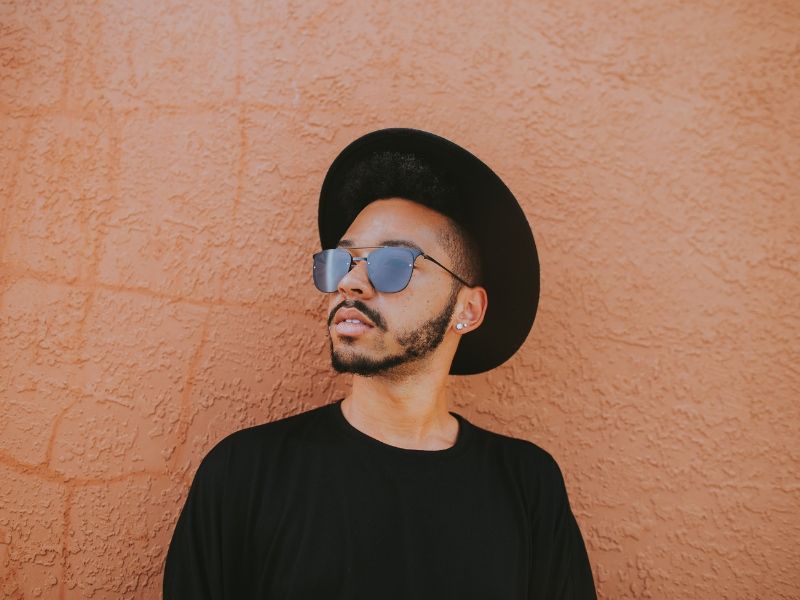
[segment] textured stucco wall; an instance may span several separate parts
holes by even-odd
[[[309,280],[310,253],[317,249],[315,199],[325,169],[340,147],[369,129],[412,125],[442,133],[474,150],[504,177],[533,223],[542,259],[543,295],[537,322],[524,350],[495,372],[454,381],[454,408],[481,426],[537,441],[562,465],[602,598],[800,599],[800,362],[798,354],[800,276],[800,6],[795,0],[480,2],[258,2],[4,1],[0,13],[0,598],[157,598],[166,546],[199,458],[222,436],[244,426],[288,415],[339,398],[349,383],[329,370],[322,299]]]

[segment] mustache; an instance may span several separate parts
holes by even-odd
[[[330,327],[337,311],[341,308],[354,308],[359,311],[372,321],[377,328],[384,330],[386,330],[386,324],[380,314],[374,311],[361,301],[356,299],[354,300],[345,300],[338,304],[330,313],[328,320],[328,327]]]

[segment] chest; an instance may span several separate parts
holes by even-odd
[[[530,560],[530,528],[525,503],[513,481],[488,465],[405,465],[402,469],[353,460],[340,462],[320,460],[272,478],[258,506],[251,507],[253,526],[245,540],[249,581],[255,582],[254,594],[260,598],[302,599],[307,598],[482,598],[524,598]]]

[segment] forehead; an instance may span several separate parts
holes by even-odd
[[[438,232],[447,225],[447,219],[442,214],[415,202],[398,198],[374,200],[360,212],[342,237],[340,246],[383,245],[388,241],[407,240],[428,253],[441,249]]]

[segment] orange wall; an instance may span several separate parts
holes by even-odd
[[[342,396],[349,382],[330,371],[322,299],[310,283],[310,253],[317,249],[315,200],[325,170],[337,151],[360,134],[388,125],[427,128],[465,144],[496,169],[518,196],[533,225],[542,259],[543,296],[537,321],[524,350],[495,372],[454,381],[454,408],[479,425],[537,442],[559,459],[603,598],[800,598],[800,376],[799,359],[800,191],[800,12],[795,1],[390,2],[368,10],[369,2],[43,1],[0,4],[0,561],[0,595],[4,598],[158,598],[166,546],[198,461],[218,439],[234,430],[308,409]]]

